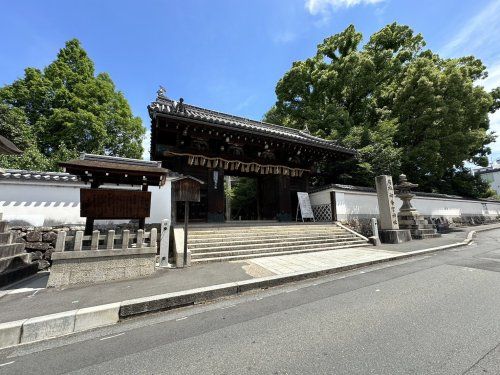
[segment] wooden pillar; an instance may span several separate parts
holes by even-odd
[[[278,194],[278,198],[277,217],[278,221],[292,221],[291,203],[290,180],[290,176],[278,175],[276,179],[277,183]]]
[[[336,192],[332,191],[330,192],[331,210],[332,220],[333,222],[338,221],[337,211],[336,206]]]
[[[145,218],[140,218],[138,228],[144,230],[145,228]],[[148,186],[147,184],[143,184],[141,189],[143,192],[147,192],[148,190]]]
[[[92,235],[93,230],[94,226],[94,220],[96,220],[92,217],[86,217],[86,220],[84,234],[87,235]],[[97,189],[100,185],[101,184],[97,181],[92,181],[90,187],[92,189]]]
[[[207,222],[224,222],[224,205],[225,201],[224,188],[224,169],[209,169],[208,172],[207,195],[207,212]]]

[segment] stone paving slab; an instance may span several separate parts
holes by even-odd
[[[320,267],[342,267],[350,264],[389,258],[402,253],[394,251],[386,250],[375,248],[350,248],[346,249],[342,249],[310,253],[258,258],[252,259],[248,261],[266,269],[278,275],[294,272],[314,270]]]

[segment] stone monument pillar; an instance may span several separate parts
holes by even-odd
[[[395,186],[395,187],[398,192],[397,196],[403,201],[403,203],[398,214],[398,218],[400,223],[400,227],[406,229],[410,230],[413,239],[418,239],[438,237],[441,235],[437,233],[434,225],[427,222],[412,205],[410,200],[415,196],[411,191],[412,188],[418,187],[418,185],[407,181],[406,175],[402,174],[399,177],[399,184]]]
[[[400,243],[412,240],[411,239],[411,235],[409,230],[399,230],[398,216],[396,210],[394,188],[391,176],[383,175],[375,177],[375,179],[379,209],[380,229],[379,234],[381,242],[388,243]]]

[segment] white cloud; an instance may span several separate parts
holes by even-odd
[[[143,149],[144,149],[142,157],[143,160],[150,160],[150,150],[151,134],[151,130],[147,128],[146,131],[145,135],[142,142]]]
[[[289,31],[283,31],[273,35],[273,41],[278,44],[284,44],[289,43],[293,41],[297,38],[297,34],[293,32]]]
[[[494,132],[495,132],[496,135],[500,137],[500,111],[496,111],[495,113],[489,115],[490,121],[490,130]],[[500,143],[497,137],[497,141],[489,145],[493,153],[497,153],[500,152]]]
[[[495,88],[500,86],[500,62],[498,62],[487,69],[488,73],[488,77],[484,80],[478,81],[478,84],[482,86],[488,91],[490,91]]]
[[[454,38],[449,41],[441,50],[441,54],[448,56],[456,54],[470,54],[489,45],[494,47],[499,40],[500,24],[498,21],[498,15],[500,12],[500,0],[494,0],[478,13],[469,19],[467,23],[459,28],[459,31]]]
[[[313,15],[322,14],[326,14],[333,10],[341,8],[347,8],[363,4],[376,4],[382,2],[386,0],[306,0],[305,8]]]

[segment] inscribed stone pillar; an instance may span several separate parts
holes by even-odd
[[[397,214],[394,200],[395,198],[392,177],[387,175],[382,175],[375,178],[378,202],[379,209],[380,225],[380,229],[385,230],[395,230],[399,229]]]

